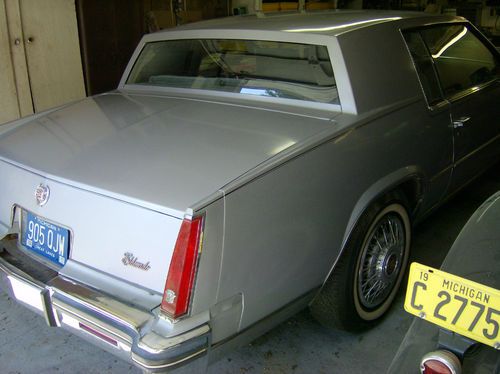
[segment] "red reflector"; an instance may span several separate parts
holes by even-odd
[[[79,322],[79,327],[83,330],[84,330],[94,335],[102,340],[106,341],[106,342],[115,346],[119,346],[117,341],[98,331],[84,324],[80,323]]]
[[[187,313],[193,285],[195,277],[197,260],[200,249],[200,244],[202,228],[202,217],[197,217],[192,220],[184,219],[181,226],[175,246],[170,265],[161,306],[162,311],[166,312],[171,317],[176,318]]]
[[[461,374],[461,364],[458,358],[452,353],[448,351],[443,350],[439,350],[425,355],[422,359],[420,369],[422,374]]]
[[[453,374],[449,367],[445,364],[436,360],[429,360],[424,363],[423,364],[424,367],[423,374]]]

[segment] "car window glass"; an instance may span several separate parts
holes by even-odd
[[[192,39],[154,42],[146,44],[138,58],[127,80],[127,84],[134,84],[219,91],[248,95],[266,96],[329,103],[339,104],[336,84],[328,51],[326,46],[272,41],[217,39]]]
[[[498,71],[498,64],[492,52],[473,33],[466,25],[446,25],[428,28],[420,31],[435,63],[436,68],[438,72],[443,91],[447,97],[449,97],[461,91],[472,88],[495,79]]]
[[[413,31],[404,33],[404,37],[417,71],[420,81],[428,103],[431,106],[443,100],[438,80],[433,66],[433,62],[429,52],[426,47],[419,32],[417,31]]]

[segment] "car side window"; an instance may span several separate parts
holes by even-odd
[[[443,100],[443,99],[439,83],[433,64],[432,58],[418,30],[417,31],[404,32],[403,35],[412,58],[423,90],[429,106],[432,106]]]
[[[435,26],[420,30],[420,34],[425,42],[434,62],[444,94],[448,98],[460,92],[481,85],[497,78],[498,76],[499,64],[493,52],[464,24],[455,24],[451,25],[443,25]]]

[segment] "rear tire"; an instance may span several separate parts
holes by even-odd
[[[404,196],[398,193],[387,194],[371,206],[367,210],[361,217],[353,230],[341,256],[331,274],[310,306],[311,312],[316,319],[325,326],[351,331],[360,330],[370,326],[376,320],[386,313],[394,299],[400,285],[408,263],[411,237],[411,226],[409,216],[407,212]]]

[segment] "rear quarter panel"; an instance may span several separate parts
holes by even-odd
[[[425,212],[442,199],[449,185],[453,153],[452,130],[449,126],[449,109],[445,107],[432,111],[428,109],[409,54],[400,33],[393,26],[379,25],[337,37],[343,60],[340,64],[350,76],[342,78],[342,89],[352,89],[358,115],[344,114],[334,118],[330,132],[326,131],[323,138],[290,152],[279,162],[270,161],[224,187],[224,231],[220,257],[221,263],[216,302],[234,299],[238,294],[241,305],[241,320],[236,330],[242,330],[317,287],[321,286],[333,269],[352,228],[363,211],[379,196],[408,178],[414,178],[423,194],[418,197],[419,212]]]
[[[373,199],[405,178],[419,176],[427,193],[424,206],[431,206],[442,197],[449,180],[448,166],[451,162],[452,148],[451,131],[442,118],[429,115],[421,98],[412,103],[361,124],[357,116],[341,116],[333,126],[343,127],[342,122],[352,122],[343,132],[308,150],[228,194],[225,199],[225,231],[218,301],[239,293],[243,294],[244,304],[241,328],[246,327],[323,283],[339,255],[350,226],[358,218],[353,216],[356,206],[360,213],[374,200],[370,198],[360,204],[367,191],[372,191]]]

